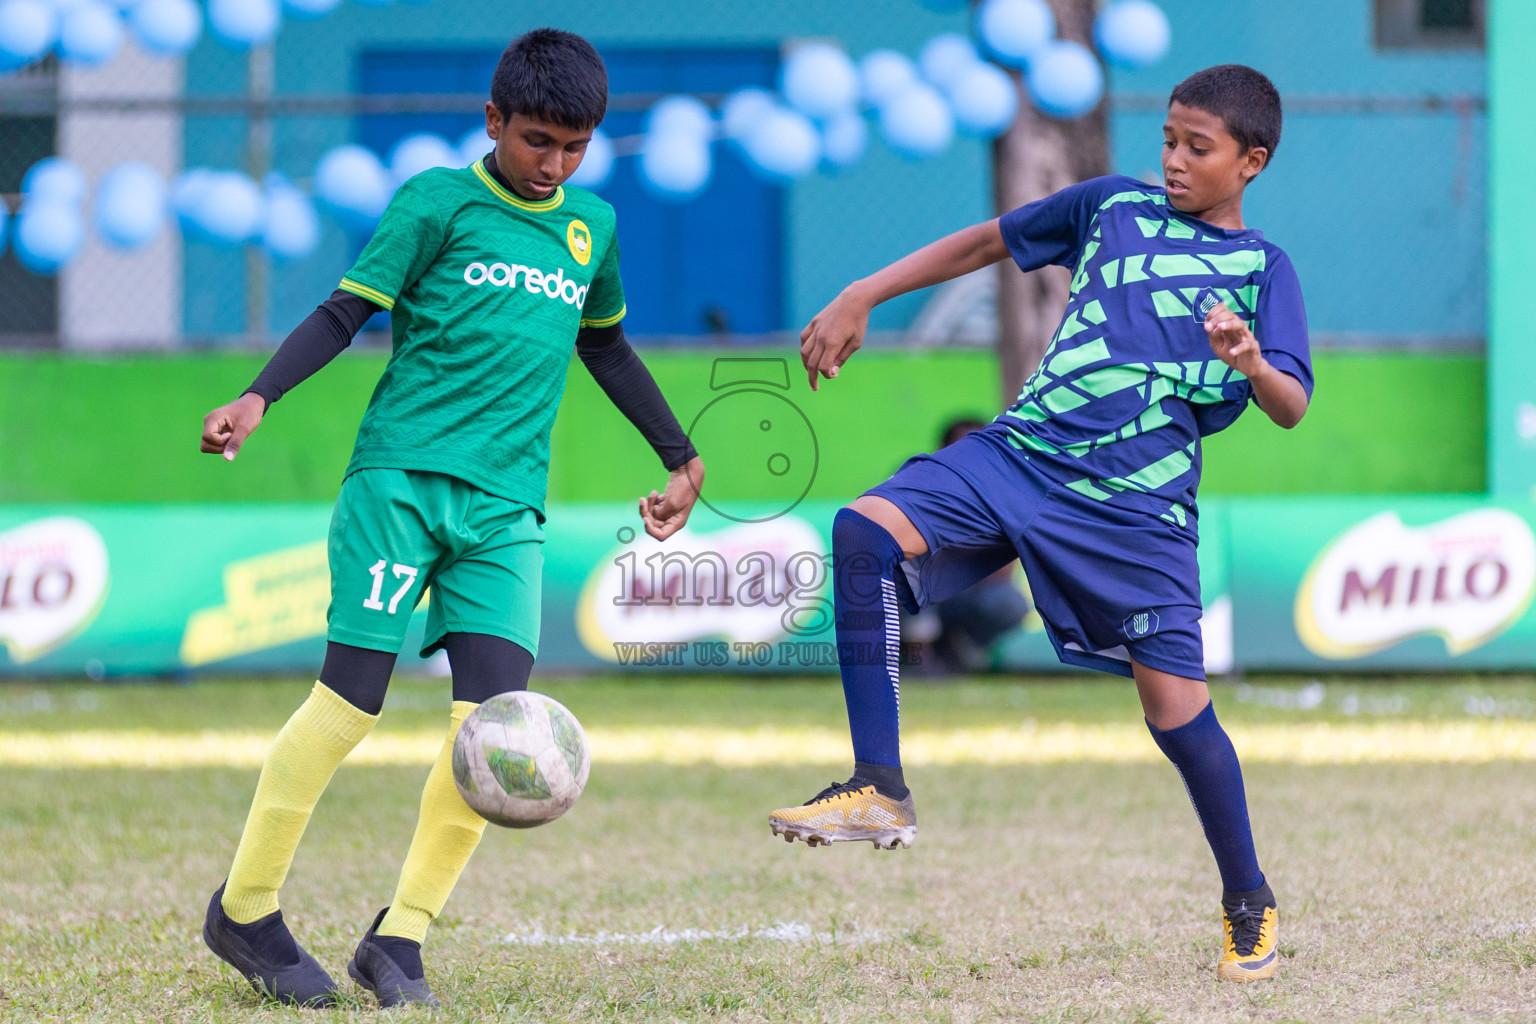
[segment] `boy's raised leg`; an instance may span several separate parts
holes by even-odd
[[[1217,970],[1219,980],[1242,982],[1273,978],[1277,968],[1277,904],[1256,859],[1240,765],[1230,738],[1218,723],[1205,681],[1173,676],[1133,661],[1134,673],[1149,729],[1156,743],[1178,770],[1216,860],[1223,882],[1224,946]]]
[[[902,775],[899,750],[899,697],[900,625],[897,593],[902,560],[927,549],[921,535],[896,505],[879,497],[865,496],[836,514],[833,529],[834,611],[840,665],[855,758],[853,775],[847,782],[835,783],[802,806],[778,809],[769,816],[772,833],[816,845],[842,841],[869,841],[881,848],[909,847],[916,834],[915,807]]]

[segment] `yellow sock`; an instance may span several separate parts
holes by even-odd
[[[466,805],[455,785],[452,772],[452,748],[462,721],[478,704],[461,701],[453,701],[448,736],[430,772],[422,796],[418,823],[390,908],[375,934],[403,937],[422,943],[432,919],[438,916],[480,840],[488,822]]]
[[[311,694],[280,731],[266,757],[248,817],[222,897],[223,910],[237,923],[249,923],[278,910],[277,892],[283,882],[311,814],[339,763],[369,732],[379,717],[362,712],[318,681]]]

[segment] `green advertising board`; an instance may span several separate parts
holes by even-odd
[[[1529,609],[1536,584],[1536,503],[1452,496],[1439,498],[1237,499],[1204,502],[1201,512],[1201,576],[1207,671],[1516,669],[1536,666],[1536,618]],[[0,506],[0,674],[109,676],[224,671],[313,671],[321,662],[330,589],[325,540],[330,508],[308,505]],[[829,530],[838,502],[804,501],[789,507],[746,502],[697,507],[688,529],[661,544],[642,533],[632,505],[552,505],[547,528],[541,670],[835,672],[836,664],[829,579]],[[995,651],[998,667],[1019,671],[1060,670],[1038,616],[1032,614]],[[416,609],[406,658],[419,648],[425,607]]]

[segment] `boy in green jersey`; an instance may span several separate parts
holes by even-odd
[[[204,941],[266,996],[303,1005],[331,1004],[337,985],[290,935],[276,896],[314,806],[336,767],[375,724],[412,611],[431,586],[423,656],[445,648],[452,668],[454,698],[446,741],[425,785],[416,831],[392,903],[374,919],[347,968],[349,975],[386,1005],[435,1002],[425,981],[419,950],[431,920],[439,914],[487,824],[458,796],[449,762],[458,725],[476,705],[496,694],[525,687],[538,645],[542,529],[550,434],[573,346],[602,388],[651,443],[671,474],[664,492],[639,499],[646,532],[662,540],[684,526],[702,484],[703,464],[621,330],[625,310],[613,209],[597,196],[562,184],[576,169],[607,104],[607,70],[589,43],[577,36],[543,28],[516,39],[499,59],[485,115],[494,151],[466,169],[430,169],[401,185],[364,250],[335,293],[289,337],[244,395],[205,417],[201,450],[232,460],[272,403],[339,353],[373,313],[390,310],[394,350],[365,413],[332,520],[328,544],[332,583],[325,662],[311,696],[282,729],[268,754],[229,876],[208,904]]]

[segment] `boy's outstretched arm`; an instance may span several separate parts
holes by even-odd
[[[582,327],[577,336],[576,349],[585,366],[616,407],[627,417],[652,446],[670,473],[665,490],[639,499],[639,510],[648,534],[662,541],[684,526],[703,486],[704,468],[701,458],[682,429],[651,374],[625,338],[620,323],[606,327]]]
[[[1219,303],[1206,315],[1205,326],[1213,350],[1222,361],[1245,375],[1253,389],[1255,400],[1272,421],[1283,428],[1290,429],[1298,424],[1308,408],[1308,395],[1302,384],[1288,373],[1277,369],[1264,358],[1257,339],[1244,321],[1232,315],[1225,305]]]
[[[953,279],[1007,259],[1009,255],[997,218],[950,234],[912,253],[861,280],[851,283],[801,331],[801,356],[812,390],[818,390],[818,374],[829,379],[837,376],[840,366],[861,347],[872,307],[902,294]]]
[[[285,393],[320,369],[348,346],[367,320],[383,307],[350,292],[337,290],[290,334],[251,385],[235,401],[215,409],[205,416],[200,450],[204,453],[223,455],[226,460],[233,460],[244,441],[259,425],[267,409]]]

